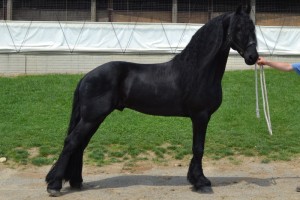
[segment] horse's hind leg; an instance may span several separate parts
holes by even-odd
[[[66,138],[64,143],[64,147],[61,154],[59,158],[53,167],[48,174],[46,178],[47,184],[48,182],[47,190],[52,196],[56,196],[60,195],[60,190],[62,187],[62,179],[70,180],[72,184],[76,185],[81,184],[82,180],[81,174],[82,168],[82,156],[84,149],[87,145],[90,139],[97,129],[105,117],[103,117],[102,120],[96,121],[86,121],[82,118],[72,132]],[[67,172],[68,169],[71,172]],[[75,164],[74,166],[71,164]]]
[[[83,154],[85,149],[94,133],[96,132],[98,126],[94,129],[96,130],[91,130],[91,134],[87,134],[89,135],[84,139],[82,143],[70,157],[65,173],[65,178],[64,176],[65,181],[69,181],[71,187],[76,189],[80,189],[82,186],[83,179],[82,178],[83,157]]]

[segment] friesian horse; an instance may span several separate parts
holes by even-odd
[[[256,48],[257,44],[254,24],[250,18],[250,7],[243,9],[241,5],[235,12],[223,14],[211,20],[198,30],[191,39],[189,43],[182,52],[166,63],[154,64],[139,64],[127,62],[110,62],[102,65],[89,72],[80,80],[74,93],[72,112],[67,136],[64,141],[64,147],[58,159],[46,176],[47,190],[51,196],[59,196],[63,180],[69,182],[72,188],[81,188],[82,180],[83,153],[91,138],[105,118],[115,109],[121,110],[128,108],[151,115],[187,117],[191,118],[193,130],[192,158],[190,164],[187,177],[196,190],[211,186],[211,182],[204,176],[202,165],[206,132],[207,126],[211,116],[219,107],[222,101],[222,90],[221,83],[230,49],[236,50],[243,57],[246,64],[251,65],[257,61],[258,55]]]

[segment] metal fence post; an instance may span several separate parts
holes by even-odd
[[[12,20],[12,12],[13,4],[13,0],[7,0],[7,20]]]
[[[251,18],[255,25],[256,21],[256,0],[251,0],[251,6],[250,4],[251,8],[251,15],[250,13]]]
[[[177,23],[178,8],[177,1],[178,0],[173,0],[172,5],[172,23]]]
[[[92,22],[96,22],[97,20],[97,14],[96,11],[97,13],[96,4],[96,0],[91,0],[91,20]]]

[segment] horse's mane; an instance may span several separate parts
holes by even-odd
[[[210,59],[214,59],[221,50],[226,56],[230,49],[229,44],[227,40],[228,29],[231,29],[232,24],[240,28],[244,29],[248,31],[255,31],[255,26],[249,16],[243,10],[241,13],[237,14],[231,12],[223,14],[211,20],[200,28],[192,37],[188,44],[181,53],[175,56],[174,59],[182,62],[188,62],[190,65],[199,67],[200,62],[202,66],[208,64]],[[254,38],[256,44],[256,38]]]
[[[173,67],[179,71],[180,75],[180,85],[185,86],[184,90],[191,90],[194,88],[200,87],[199,84],[204,77],[208,80],[209,79],[216,79],[215,74],[221,81],[224,72],[227,59],[229,52],[230,47],[228,46],[226,49],[222,47],[226,37],[223,24],[223,20],[229,14],[223,14],[211,20],[200,28],[193,36],[188,44],[182,52],[173,58]],[[225,63],[223,67],[215,62],[220,62]],[[219,53],[221,48],[224,52],[221,54]],[[218,70],[217,74],[213,71]],[[208,76],[209,73],[212,76]]]
[[[243,11],[238,11],[236,12],[226,13],[211,20],[199,29],[194,35],[184,50],[173,58],[172,63],[173,68],[176,68],[180,75],[180,85],[184,86],[186,90],[192,90],[192,88],[207,87],[203,85],[201,87],[198,83],[209,83],[220,84],[224,73],[232,39],[235,34],[235,29],[244,29],[244,34],[248,31],[254,31],[255,27],[248,14]]]
[[[193,65],[197,65],[200,63],[204,64],[208,60],[206,59],[214,58],[221,47],[223,42],[224,35],[223,26],[223,19],[228,13],[219,16],[211,20],[200,28],[192,37],[190,41],[183,51],[173,59],[179,59],[183,61],[188,62]]]

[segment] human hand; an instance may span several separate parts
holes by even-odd
[[[260,65],[266,65],[266,61],[264,57],[259,57],[257,61],[257,64]]]

